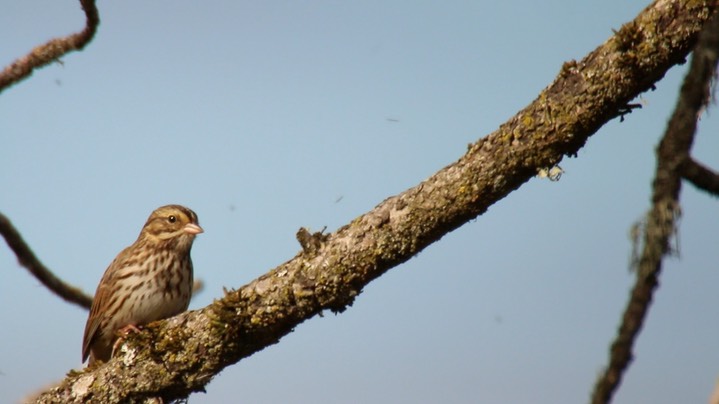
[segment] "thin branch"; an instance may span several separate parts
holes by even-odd
[[[662,267],[662,260],[671,251],[670,242],[675,233],[680,211],[679,199],[682,178],[680,168],[688,160],[697,124],[697,118],[707,99],[710,90],[710,83],[717,65],[717,52],[719,45],[715,33],[719,33],[719,13],[705,27],[697,44],[689,69],[682,86],[677,104],[657,151],[657,167],[653,184],[652,201],[653,205],[648,215],[644,232],[644,247],[638,263],[636,283],[633,288],[616,337],[611,347],[608,367],[597,380],[592,397],[592,403],[597,404],[609,403],[633,357],[632,349],[642,327],[649,309]]]
[[[53,292],[68,302],[76,304],[88,310],[92,303],[92,297],[86,294],[80,289],[65,283],[54,275],[50,270],[41,263],[8,218],[0,212],[0,232],[10,248],[15,254],[20,264],[30,272],[44,285]]]
[[[77,50],[81,50],[93,39],[100,21],[98,12],[94,0],[79,0],[86,15],[86,25],[83,30],[65,37],[51,39],[44,44],[36,47],[28,54],[18,59],[5,68],[0,74],[0,93],[14,84],[30,76],[35,69],[42,67],[55,61],[67,53]]]
[[[703,33],[699,44],[695,53],[697,58],[703,61],[704,65],[700,67],[705,81],[701,90],[704,96],[703,107],[708,107],[712,99],[713,84],[716,84],[717,66],[719,55],[719,23],[714,23],[707,26]],[[681,165],[680,170],[682,177],[699,189],[703,190],[715,196],[719,196],[719,174],[704,166],[688,155]],[[697,113],[697,117],[701,115],[701,110]],[[697,86],[701,85],[697,82]]]
[[[685,161],[681,168],[681,176],[697,188],[706,192],[716,197],[719,197],[719,174],[704,166],[690,157],[685,160]]]
[[[204,389],[211,379],[224,368],[277,342],[300,323],[327,310],[340,312],[348,307],[367,284],[392,268],[408,260],[428,245],[484,212],[492,205],[534,177],[540,170],[555,166],[566,155],[573,156],[602,125],[620,114],[631,100],[660,80],[670,67],[683,61],[692,48],[703,25],[717,8],[717,1],[704,3],[675,0],[658,0],[583,60],[565,64],[556,80],[540,93],[537,99],[490,135],[469,146],[465,155],[418,185],[398,195],[388,198],[373,209],[335,232],[322,237],[320,242],[242,288],[230,291],[207,307],[148,325],[143,332],[131,335],[118,350],[118,355],[105,365],[72,373],[58,386],[44,393],[37,402],[140,402],[152,397],[162,397],[166,402]]]
[[[192,298],[194,298],[198,295],[204,290],[205,286],[204,282],[200,279],[195,279],[193,283],[192,292]]]

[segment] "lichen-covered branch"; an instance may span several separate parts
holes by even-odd
[[[79,0],[86,16],[86,27],[81,31],[64,37],[54,38],[43,44],[36,47],[28,54],[16,60],[0,72],[0,93],[12,85],[30,76],[35,69],[39,68],[59,59],[63,55],[72,51],[83,49],[92,39],[94,36],[100,21],[98,11],[95,4],[95,0]]]
[[[610,349],[609,365],[597,380],[592,397],[592,403],[597,404],[609,403],[633,357],[632,350],[634,343],[640,332],[649,309],[662,267],[662,260],[671,250],[671,239],[676,233],[677,222],[680,214],[679,196],[681,187],[682,169],[690,159],[689,155],[695,134],[699,113],[709,99],[710,83],[716,71],[719,54],[719,13],[705,26],[693,55],[689,70],[681,88],[678,102],[657,151],[657,167],[652,189],[652,206],[647,218],[644,230],[643,250],[636,268],[637,279],[633,288],[616,337]]]
[[[0,212],[0,233],[3,237],[10,248],[15,254],[20,264],[24,267],[36,278],[51,291],[67,301],[78,305],[89,310],[92,303],[92,297],[86,294],[78,288],[67,284],[57,277],[46,267],[38,259],[8,218]]]
[[[326,310],[340,312],[349,306],[367,284],[390,269],[408,260],[424,248],[451,231],[486,211],[489,207],[532,178],[538,171],[554,166],[566,155],[573,156],[602,125],[625,112],[630,101],[662,78],[670,67],[683,61],[694,45],[699,31],[717,7],[716,1],[659,0],[644,10],[635,20],[625,25],[607,41],[580,61],[565,63],[558,77],[529,105],[490,135],[469,146],[466,154],[413,188],[383,201],[373,209],[333,233],[318,237],[292,259],[238,290],[227,291],[225,296],[205,308],[152,324],[143,332],[129,338],[115,358],[103,366],[71,374],[58,386],[42,394],[38,402],[141,402],[150,397],[161,397],[166,401],[200,391],[222,369],[277,342],[299,324]]]

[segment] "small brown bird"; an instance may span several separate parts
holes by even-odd
[[[96,360],[107,361],[111,358],[118,335],[154,321],[171,317],[187,310],[190,301],[193,282],[193,269],[190,254],[191,247],[196,235],[203,232],[193,211],[180,205],[167,205],[157,209],[150,215],[137,240],[118,255],[106,270],[97,288],[84,333],[82,352],[83,363],[90,356],[89,364],[93,364]]]

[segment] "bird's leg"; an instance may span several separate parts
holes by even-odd
[[[141,332],[141,328],[133,324],[129,324],[117,330],[117,334],[119,334],[122,336],[127,336],[131,332],[137,333]]]
[[[118,337],[113,346],[112,350],[111,357],[113,357],[116,350],[123,342],[126,337],[131,333],[138,333],[142,330],[133,324],[129,324],[119,329],[116,333]]]

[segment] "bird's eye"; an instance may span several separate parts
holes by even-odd
[[[172,215],[171,214],[168,218],[168,221],[171,223],[175,223],[177,219],[176,220],[176,216]]]

